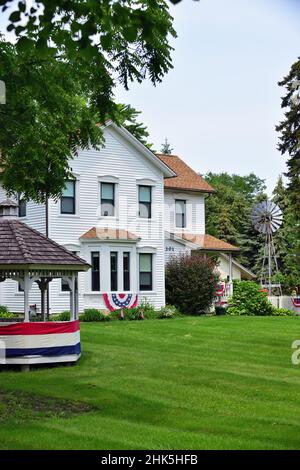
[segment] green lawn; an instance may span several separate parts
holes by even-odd
[[[82,324],[83,357],[77,366],[35,370],[29,373],[0,372],[0,449],[273,449],[300,449],[300,366],[291,365],[291,343],[300,337],[300,318],[292,317],[273,318],[255,317],[233,318],[227,317],[189,318],[135,322],[122,322]],[[27,411],[23,414],[24,400],[47,402],[51,398],[83,401],[81,413],[43,415],[43,411]],[[18,399],[9,412],[5,413],[4,392],[23,391],[18,412]]]

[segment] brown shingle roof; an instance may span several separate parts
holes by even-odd
[[[217,238],[207,234],[199,235],[201,234],[195,234],[185,233],[177,234],[177,233],[172,235],[174,235],[181,238],[186,241],[191,242],[199,246],[199,248],[205,251],[222,251],[227,252],[238,251],[241,250],[237,247]]]
[[[54,266],[64,266],[68,269],[86,270],[89,266],[89,264],[63,247],[22,222],[15,219],[4,219],[0,218],[0,265],[40,265],[38,266],[47,265],[47,267]]]
[[[166,164],[170,168],[175,172],[177,176],[170,178],[165,178],[164,183],[165,188],[188,190],[211,193],[215,191],[205,180],[190,167],[178,156],[174,155],[160,154],[156,154],[158,158]]]
[[[105,228],[93,227],[82,235],[79,239],[96,239],[94,238],[105,240],[125,240],[138,241],[139,237],[136,235],[123,229],[109,228]]]

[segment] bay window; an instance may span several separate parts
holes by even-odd
[[[94,291],[100,291],[100,253],[98,252],[91,252],[91,263],[92,267],[91,272],[91,290]]]
[[[111,252],[110,255],[110,260],[111,280],[111,291],[117,291],[118,289],[118,252]]]
[[[151,254],[141,253],[139,256],[139,287],[140,291],[151,291],[153,287],[153,255]]]
[[[130,252],[123,252],[123,287],[124,291],[130,291]]]

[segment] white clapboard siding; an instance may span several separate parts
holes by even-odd
[[[192,250],[181,243],[169,239],[165,239],[165,263],[167,263],[174,257],[179,256],[185,254],[190,254]]]
[[[205,233],[205,199],[203,194],[194,192],[185,192],[174,190],[165,190],[165,226],[167,231],[174,232],[182,232],[182,229],[175,226],[175,199],[181,199],[186,201],[186,219],[187,225],[184,231],[188,233],[203,234]]]

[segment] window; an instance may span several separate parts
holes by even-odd
[[[105,182],[101,183],[101,215],[104,216],[114,216],[115,214],[115,183],[103,183]]]
[[[70,292],[70,289],[69,284],[65,279],[61,279],[61,291],[66,292]],[[71,251],[72,253],[76,255],[78,253],[75,251]]]
[[[70,180],[65,182],[65,188],[63,191],[61,199],[61,213],[64,214],[75,214],[75,187],[76,183],[74,180]]]
[[[123,252],[123,287],[124,291],[130,291],[130,252]]]
[[[21,217],[26,217],[26,201],[20,197],[18,199],[18,216]]]
[[[111,291],[117,291],[118,289],[118,252],[111,252],[110,255],[111,276]]]
[[[91,283],[92,291],[100,291],[100,253],[98,252],[92,252],[91,255],[91,263],[92,267],[91,274],[92,278],[91,279]]]
[[[141,185],[139,187],[139,217],[142,218],[151,218],[151,212],[152,194],[152,190],[151,186],[147,186]]]
[[[176,227],[178,227],[182,228],[186,227],[186,201],[184,200],[175,200],[175,207]]]
[[[148,291],[152,290],[152,254],[140,254],[139,257],[139,278],[140,290],[143,291]]]
[[[20,282],[18,282],[18,292],[24,292],[24,289],[22,287]]]

